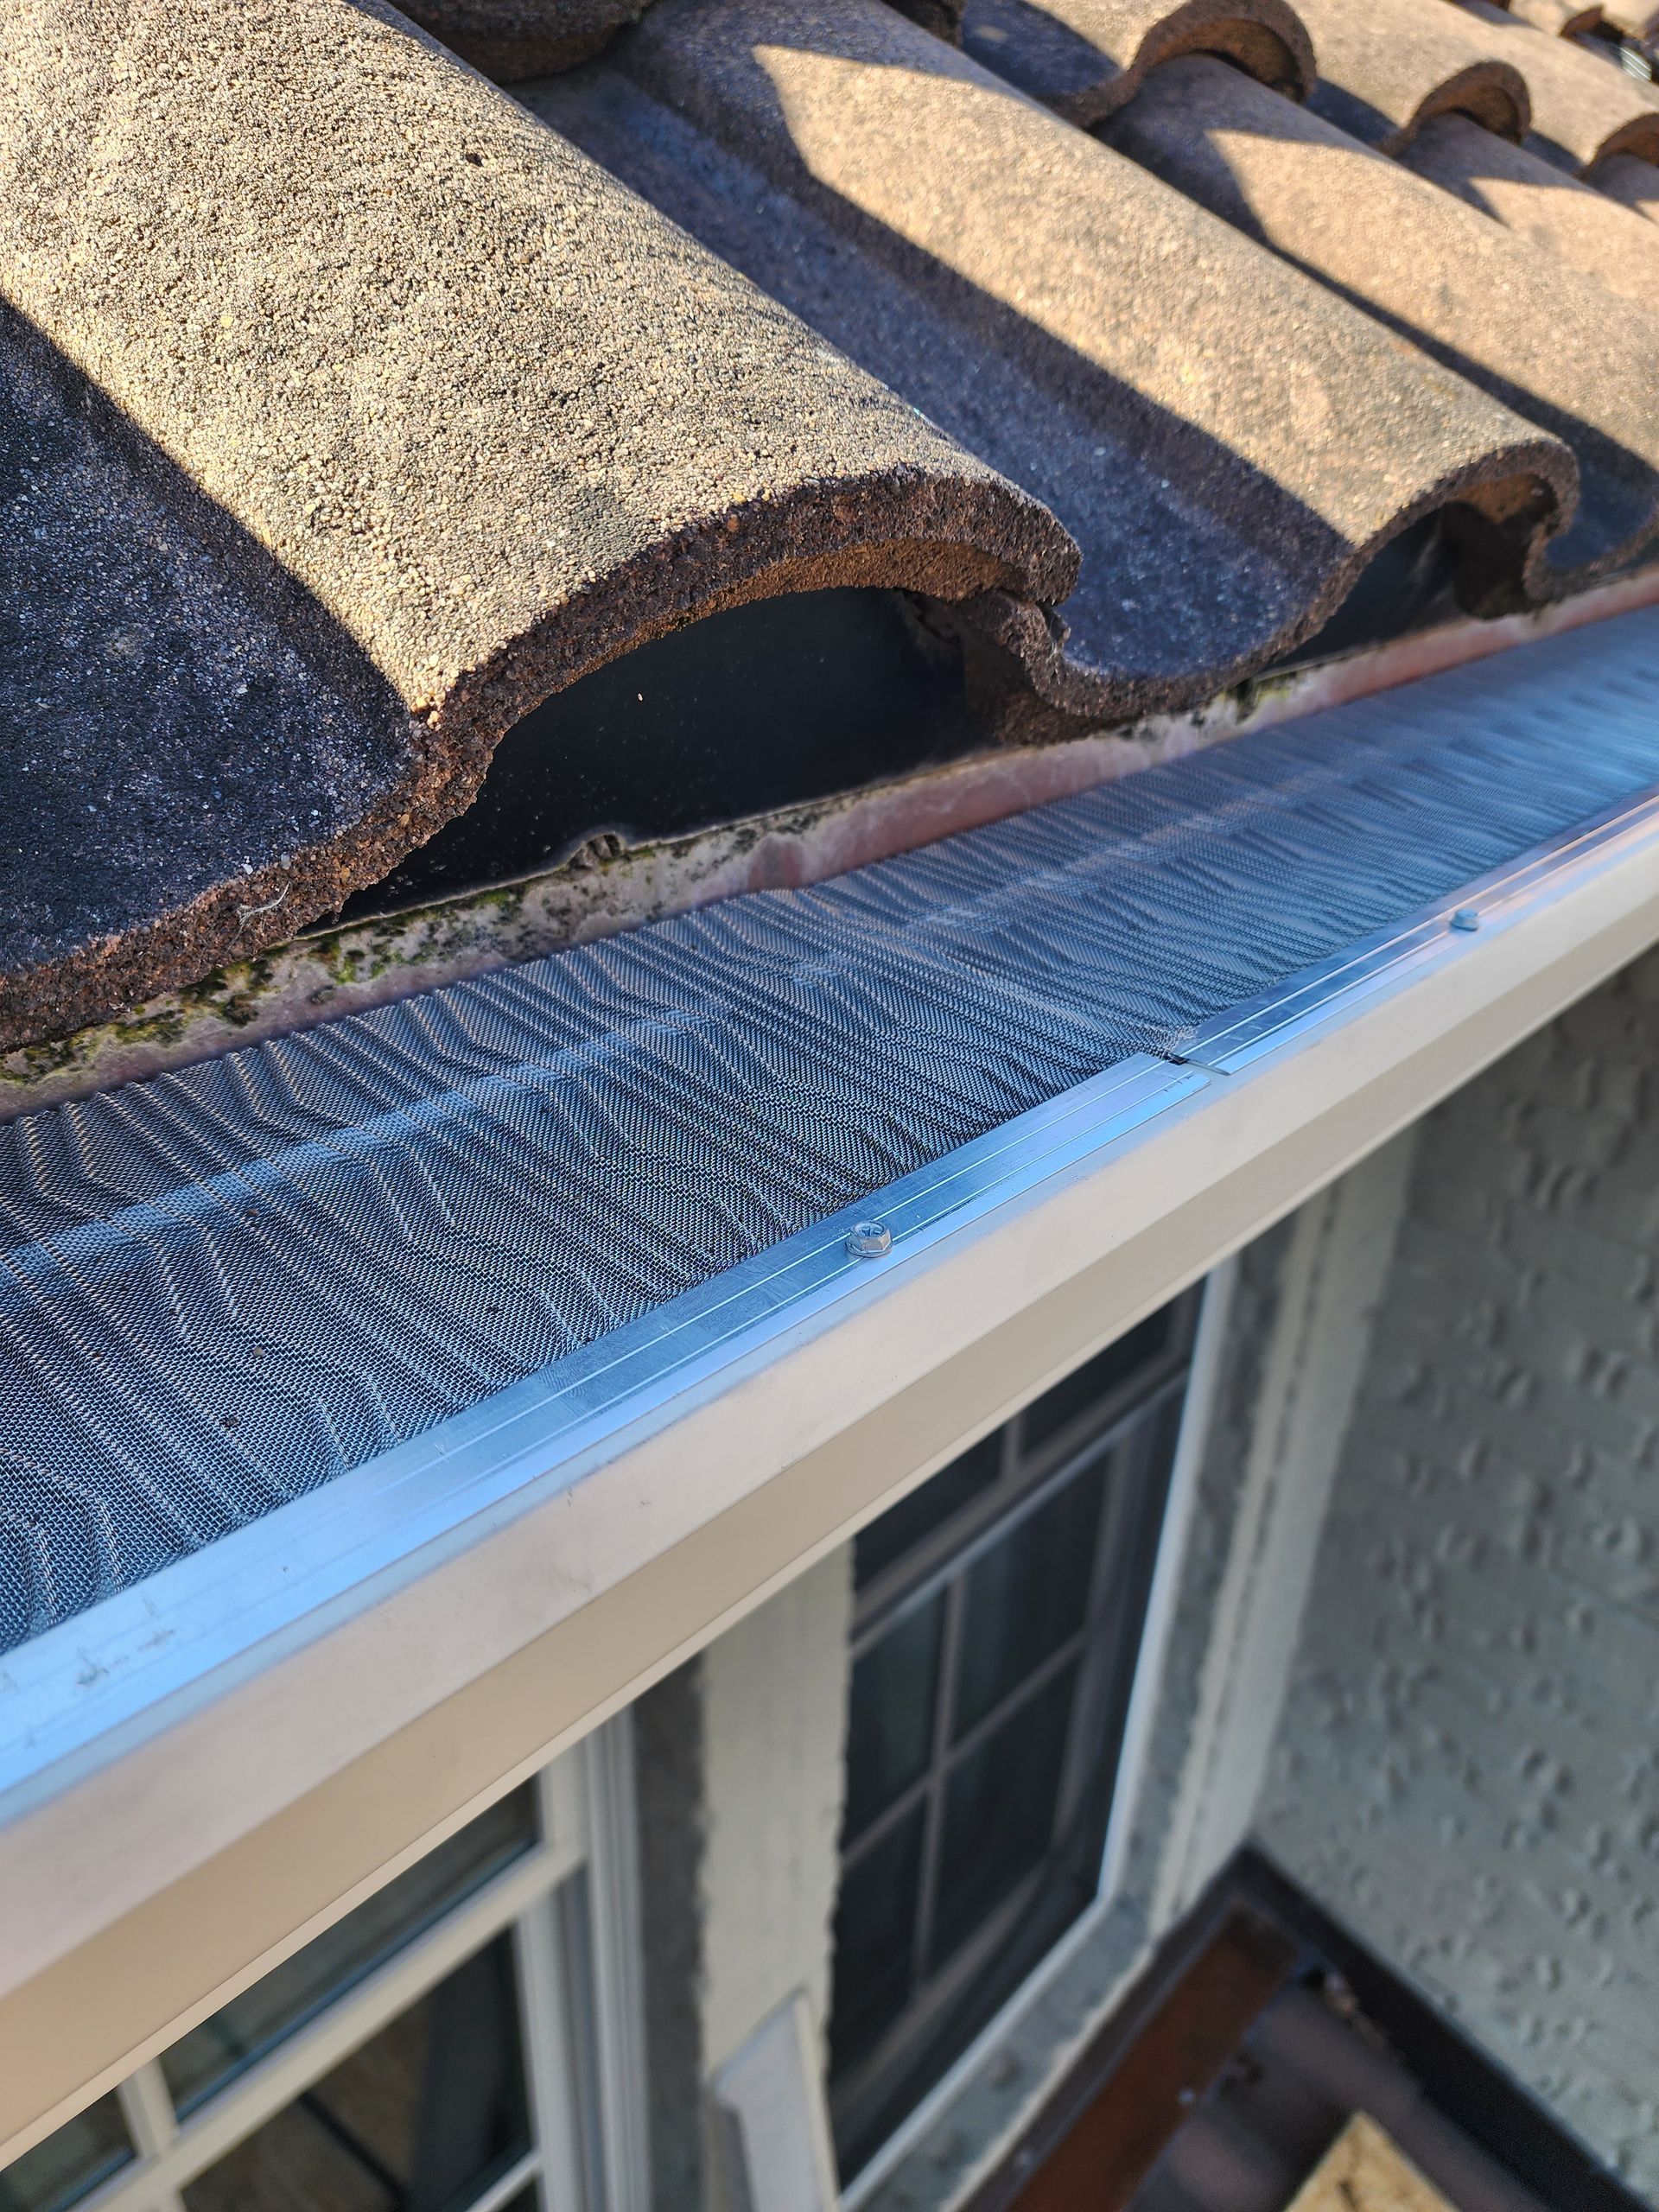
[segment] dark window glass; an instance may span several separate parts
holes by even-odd
[[[853,2063],[903,2010],[911,1989],[911,1949],[916,1922],[925,1808],[919,1806],[861,1852],[842,1875],[836,1923],[836,1999],[831,2030],[833,2063],[838,2068]]]
[[[0,2173],[0,2212],[61,2212],[131,2159],[133,2152],[116,2096],[112,2094],[101,2098]]]
[[[510,1941],[505,1935],[493,1942],[183,2190],[187,2212],[456,2212],[530,2148]]]
[[[938,2080],[1096,1894],[1133,1673],[1179,1424],[1195,1295],[1140,1324],[875,1522],[860,1538],[831,2028],[830,2107],[843,2176],[852,2175]]]
[[[1019,1706],[956,1764],[947,1783],[931,1967],[957,1950],[1023,1877],[1036,1869],[1046,1854],[1052,1835],[1077,1669],[1075,1662]]]
[[[534,1791],[527,1785],[499,1802],[388,1885],[327,1931],[194,2030],[162,2056],[162,2065],[168,2086],[181,2113],[188,2113],[387,1959],[390,1955],[531,1847],[535,1839]]]
[[[863,1588],[958,1515],[995,1483],[1000,1473],[1004,1439],[1001,1429],[986,1437],[868,1526],[855,1539],[855,1573],[857,1587]]]
[[[1152,1365],[1169,1346],[1176,1306],[1169,1306],[1151,1316],[1032,1403],[1022,1415],[1022,1448],[1030,1452],[1046,1443],[1077,1421],[1093,1406],[1104,1406],[1141,1367]]]
[[[850,1842],[926,1770],[932,1751],[944,1600],[943,1592],[901,1617],[854,1665],[850,1689],[844,1837]]]
[[[1078,1477],[1018,1523],[1003,1541],[978,1558],[967,1575],[954,1733],[958,1737],[976,1725],[1039,1666],[1082,1629],[1086,1617],[1094,1568],[1102,1493],[1102,1474],[1096,1469]]]

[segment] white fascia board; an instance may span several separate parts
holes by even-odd
[[[862,1206],[896,1230],[888,1257],[846,1262],[840,1218],[729,1279],[757,1302],[710,1329],[727,1279],[694,1295],[701,1332],[683,1360],[639,1388],[558,1426],[545,1376],[280,1512],[13,1655],[0,1689],[0,2163],[315,1933],[440,1837],[692,1652],[1045,1384],[1149,1312],[1659,938],[1659,804],[1649,800],[1327,969],[1325,991],[1289,994],[1281,1019],[1208,1025],[1203,1069],[1141,1060],[1099,1078]],[[255,1559],[302,1584],[270,1629],[210,1665],[175,1660],[176,1599]],[[318,1515],[362,1544],[356,1580],[307,1559]],[[442,1454],[454,1445],[468,1484],[445,1483]],[[1471,904],[1479,927],[1449,925]]]

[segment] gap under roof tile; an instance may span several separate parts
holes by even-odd
[[[1420,515],[1457,502],[1469,598],[1522,592],[1544,530],[1573,498],[1566,450],[1398,339],[876,0],[662,0],[596,64],[524,92],[529,105],[966,444],[1053,507],[1084,549],[1079,586],[1060,609],[1071,635],[1038,680],[1058,705],[1116,716],[1195,699],[1266,662],[1311,633],[1345,594],[1376,548]],[[1039,665],[1034,614],[1010,607],[1002,635]]]
[[[0,283],[17,314],[0,334],[0,401],[10,416],[0,487],[13,512],[0,544],[0,620],[47,626],[53,638],[0,661],[13,849],[0,921],[0,1046],[63,1033],[280,939],[385,870],[469,801],[496,740],[531,708],[587,671],[697,615],[773,593],[855,584],[1052,603],[1071,587],[1077,551],[1052,515],[378,0],[13,0],[0,50]],[[73,575],[73,598],[53,603],[49,580]]]

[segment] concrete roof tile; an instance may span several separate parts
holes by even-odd
[[[1572,446],[1580,463],[1583,497],[1573,523],[1548,547],[1546,589],[1560,594],[1642,552],[1659,528],[1659,323],[1558,257],[1219,61],[1197,55],[1166,65],[1103,130],[1109,142],[1354,302],[1416,346]]]
[[[595,68],[529,91],[537,111],[1053,510],[1084,550],[1078,587],[1059,609],[1069,628],[1064,656],[1045,668],[1028,613],[991,626],[1058,704],[1115,717],[1201,697],[1306,637],[1340,601],[1376,547],[1417,516],[1446,502],[1486,518],[1469,536],[1470,594],[1523,590],[1545,527],[1572,505],[1574,480],[1562,447],[1147,175],[874,0],[660,0],[635,31]]]
[[[1491,59],[1510,62],[1525,80],[1531,100],[1533,131],[1536,148],[1545,157],[1578,175],[1586,173],[1611,154],[1626,154],[1659,163],[1659,96],[1648,86],[1567,37],[1552,36],[1488,0],[1452,0],[1469,22],[1478,27],[1482,49]]]
[[[1526,80],[1516,66],[1489,53],[1482,28],[1438,0],[1371,0],[1361,10],[1347,0],[1297,0],[1317,56],[1318,80],[1310,102],[1315,112],[1380,152],[1398,154],[1428,118],[1451,111],[1471,117],[1491,132],[1519,141],[1531,124],[1531,106]]]
[[[403,0],[403,12],[494,80],[503,84],[571,67],[597,53],[620,27],[638,17],[650,0]]]
[[[1613,155],[1598,166],[1594,176],[1594,187],[1599,193],[1650,220],[1659,221],[1659,165],[1633,156]]]
[[[340,662],[368,705],[340,709],[339,801],[316,748],[292,747],[287,702],[224,713],[225,774],[239,785],[257,763],[270,794],[186,864],[173,810],[125,805],[118,887],[81,868],[82,891],[45,918],[10,899],[0,931],[0,1041],[60,1032],[283,936],[385,868],[468,800],[497,737],[545,696],[637,643],[703,612],[777,591],[875,582],[955,599],[991,588],[1047,604],[1071,588],[1077,554],[1052,516],[377,0],[20,0],[0,55],[0,283],[31,338],[119,414],[131,451],[85,469],[139,485],[187,538],[211,516],[235,563],[280,577],[310,655]],[[138,490],[99,493],[111,543],[93,565],[110,580],[87,641],[129,590],[141,723],[171,652],[183,687],[219,684],[204,622],[179,611],[169,578],[180,556],[164,532],[147,563],[130,522]],[[15,656],[0,676],[14,740],[79,766],[117,804],[132,739],[111,697],[88,726]],[[85,547],[93,512],[75,467],[39,464],[33,536],[0,538],[0,601],[27,588],[34,546]],[[89,850],[70,778],[59,778],[62,816],[40,819],[41,849]],[[39,423],[17,435],[55,452],[63,441],[33,400]],[[249,614],[250,655],[270,652]]]
[[[1468,607],[1488,610],[1552,598],[1650,547],[1659,512],[1659,353],[1654,324],[1659,99],[1545,20],[1556,0],[15,0],[0,64],[0,696],[12,745],[0,943],[0,1046],[57,1034],[274,942],[385,871],[470,800],[499,737],[551,692],[664,631],[747,599],[850,583],[902,588],[962,641],[971,678],[1097,722],[1198,702],[1317,632],[1382,546],[1438,517]],[[503,80],[596,58],[509,99],[455,56]]]
[[[1659,8],[1649,3],[1649,0],[1605,0],[1595,12],[1604,26],[1635,40],[1651,41],[1659,32]]]
[[[1439,116],[1426,124],[1401,156],[1408,167],[1545,250],[1553,252],[1610,291],[1649,311],[1659,308],[1659,228],[1589,184],[1565,176],[1524,146],[1508,143],[1459,113]]]
[[[1285,0],[965,0],[957,2],[962,41],[992,69],[1039,73],[1044,100],[1069,119],[1087,127],[1131,99],[1151,69],[1179,54],[1198,52],[1217,54],[1294,98],[1306,98],[1314,86],[1314,55],[1300,14]]]
[[[1580,0],[1508,0],[1509,10],[1518,21],[1527,22],[1553,36],[1573,36],[1594,29],[1605,12],[1599,4],[1583,5]]]

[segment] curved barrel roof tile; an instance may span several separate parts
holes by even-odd
[[[0,283],[21,319],[12,336],[114,404],[97,435],[22,361],[12,374],[16,429],[0,492],[29,501],[29,529],[0,537],[0,601],[16,605],[39,559],[87,569],[73,624],[103,702],[89,719],[16,654],[3,659],[0,695],[13,741],[64,766],[33,785],[32,851],[84,852],[83,781],[103,812],[97,868],[34,869],[0,919],[0,1044],[60,1033],[283,937],[385,869],[467,802],[501,732],[548,694],[634,645],[705,612],[767,594],[843,583],[893,585],[950,600],[990,590],[1048,603],[1070,589],[1077,553],[1052,516],[377,0],[19,0],[0,54]],[[285,638],[290,662],[315,665],[321,730],[302,741],[277,666]],[[94,641],[118,627],[132,709],[124,722]],[[194,834],[198,798],[235,791],[215,841]]]
[[[1060,516],[1084,550],[1063,657],[1039,677],[1058,703],[1118,716],[1203,696],[1307,636],[1342,599],[1377,545],[1426,511],[1451,501],[1486,518],[1468,543],[1471,597],[1536,566],[1541,528],[1571,506],[1574,478],[1564,448],[1096,143],[874,0],[663,0],[594,70],[535,89],[535,108]],[[998,634],[1034,662],[1033,615],[1009,609]]]
[[[1583,5],[1577,0],[1507,0],[1508,11],[1521,22],[1527,22],[1551,35],[1573,37],[1593,29],[1604,16],[1600,4]]]
[[[403,0],[403,12],[487,75],[504,84],[569,67],[598,52],[620,28],[638,17],[650,0]]]
[[[1623,209],[1523,144],[1530,121],[1529,98],[1519,69],[1490,57],[1485,28],[1434,0],[1375,0],[1361,13],[1344,0],[1298,0],[1319,56],[1319,80],[1311,103],[1313,111],[1380,151],[1400,156],[1412,169],[1641,308],[1659,310],[1659,238]]]
[[[1523,146],[1510,143],[1458,113],[1430,119],[1401,156],[1406,166],[1593,278],[1605,289],[1649,311],[1659,307],[1659,228],[1584,181],[1567,178]]]
[[[1481,28],[1438,0],[1369,0],[1359,9],[1349,0],[1298,0],[1299,10],[1313,42],[1319,76],[1310,103],[1315,113],[1384,154],[1399,154],[1429,118],[1451,111],[1469,116],[1491,132],[1519,142],[1531,125],[1531,106],[1526,79],[1512,62],[1497,59],[1487,50]]]
[[[1179,54],[1199,52],[1215,54],[1293,97],[1305,99],[1314,88],[1314,52],[1300,14],[1287,0],[967,0],[959,8],[963,42],[975,56],[999,72],[1007,64],[1033,67],[1041,74],[1045,100],[1069,119],[1087,127],[1132,99],[1151,69]]]
[[[1326,123],[1214,60],[1197,55],[1158,70],[1137,99],[1102,128],[1111,143],[1370,312],[1421,348],[1571,445],[1580,462],[1583,499],[1573,524],[1551,544],[1545,569],[1531,573],[1532,588],[1561,594],[1642,552],[1659,528],[1659,323],[1573,268]]]
[[[1575,174],[1586,174],[1611,155],[1624,154],[1659,163],[1659,94],[1637,79],[1584,49],[1571,39],[1551,35],[1487,0],[1455,0],[1461,15],[1478,29],[1481,48],[1491,60],[1510,62],[1525,80],[1531,100],[1534,143],[1541,155]]]
[[[11,770],[0,844],[0,1047],[57,1035],[280,939],[386,870],[470,801],[498,737],[550,692],[666,630],[742,600],[845,583],[907,589],[962,639],[969,674],[1099,722],[1198,701],[1316,633],[1381,547],[1433,516],[1470,607],[1543,600],[1650,547],[1659,498],[1659,357],[1651,316],[1659,169],[1617,147],[1659,148],[1655,96],[1596,54],[1478,0],[1308,1],[1306,26],[1286,0],[410,0],[425,29],[374,0],[12,0],[0,82],[0,694]],[[432,36],[504,79],[602,54],[510,100]]]
[[[1598,166],[1593,181],[1596,190],[1650,221],[1659,221],[1659,166],[1638,157],[1615,154]]]

